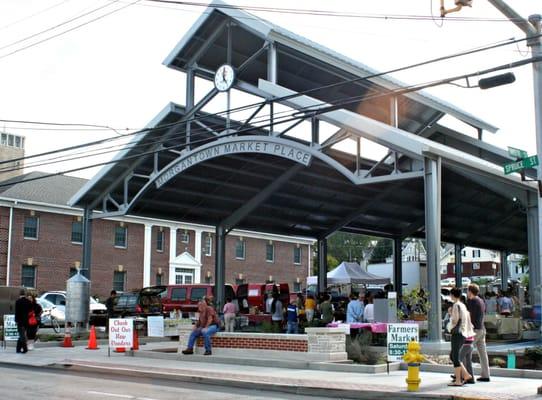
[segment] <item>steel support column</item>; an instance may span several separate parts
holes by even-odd
[[[217,312],[221,312],[225,303],[225,258],[226,232],[224,228],[220,225],[216,227],[216,247],[215,270],[215,305]]]
[[[537,204],[538,200],[534,195],[530,196],[527,208],[528,245],[529,277],[529,291],[531,304],[540,304],[540,275],[539,256],[540,252],[539,245],[539,239],[538,224],[539,212]]]
[[[455,286],[459,288],[463,287],[462,286],[462,250],[463,246],[460,244],[456,243],[455,245],[454,243],[454,251],[455,273]]]
[[[87,279],[91,280],[91,263],[92,241],[92,219],[91,217],[92,211],[88,207],[84,209],[83,224],[83,230],[82,269],[82,273]]]
[[[508,285],[509,271],[508,258],[509,252],[507,251],[500,251],[500,268],[501,286],[501,290],[505,291],[508,290]]]
[[[322,293],[326,292],[327,288],[327,239],[319,239],[317,243],[318,247],[318,293]]]
[[[427,276],[429,296],[428,323],[428,339],[431,341],[441,341],[442,337],[441,322],[440,274],[440,248],[441,226],[441,158],[431,159],[426,157],[424,161],[424,184],[425,206],[425,225],[427,253]]]
[[[393,280],[396,292],[398,297],[402,295],[402,286],[403,281],[402,277],[403,273],[402,264],[402,246],[403,238],[395,238],[394,240],[393,257],[394,278]]]
[[[186,75],[186,109],[187,111],[191,110],[194,106],[195,92],[195,74],[193,68],[188,68]],[[191,135],[191,118],[186,123],[186,144],[188,149],[190,149]]]

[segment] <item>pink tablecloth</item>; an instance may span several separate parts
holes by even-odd
[[[387,333],[387,324],[385,323],[351,323],[349,324],[351,329],[369,329],[374,333]],[[326,326],[330,327],[337,327],[340,325],[337,323],[331,323]]]

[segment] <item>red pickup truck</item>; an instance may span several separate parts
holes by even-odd
[[[162,307],[164,314],[168,314],[172,311],[179,310],[183,313],[183,317],[188,317],[190,313],[193,313],[197,311],[197,304],[204,297],[215,296],[214,291],[214,285],[210,284],[194,284],[190,285],[186,284],[180,285],[169,285],[164,287],[164,291],[160,295],[162,299]],[[235,298],[235,292],[232,286],[227,284],[225,287],[226,298]]]

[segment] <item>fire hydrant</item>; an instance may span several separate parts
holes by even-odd
[[[420,362],[425,359],[423,355],[420,352],[421,347],[419,343],[415,341],[411,341],[407,346],[407,353],[403,356],[403,360],[407,363],[408,367],[408,372],[406,380],[407,386],[407,391],[418,391],[421,380],[419,376]]]

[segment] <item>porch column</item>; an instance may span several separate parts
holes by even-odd
[[[84,210],[83,223],[83,246],[82,265],[81,272],[87,279],[91,280],[91,262],[92,240],[92,218],[91,220],[92,211],[87,206]]]
[[[501,290],[506,291],[504,290],[508,290],[508,279],[510,274],[509,270],[508,259],[508,255],[509,255],[508,251],[500,251],[500,268],[501,286]]]
[[[425,206],[425,224],[427,255],[427,267],[429,298],[430,307],[428,313],[428,339],[431,341],[442,341],[441,320],[440,275],[440,248],[441,226],[441,161],[440,157],[433,159],[426,157],[424,161],[424,184]]]
[[[203,265],[202,256],[202,238],[203,230],[199,229],[195,229],[195,252],[194,256],[197,261],[202,265]],[[196,283],[201,283],[201,268],[195,270],[195,274],[194,281]]]
[[[170,227],[169,253],[169,262],[170,268],[169,266],[168,282],[170,285],[175,284],[175,269],[172,263],[173,263],[177,255],[176,249],[177,235],[177,228],[173,227]]]
[[[318,246],[318,293],[322,293],[326,292],[327,286],[327,239],[319,239],[317,244]]]
[[[219,313],[221,312],[225,303],[225,253],[226,231],[221,225],[216,227],[216,246],[215,269],[215,306]]]
[[[461,289],[462,285],[462,244],[456,244],[458,243],[454,244],[454,251],[455,273],[455,286]]]
[[[393,260],[394,276],[394,280],[393,278],[396,293],[398,297],[402,295],[402,286],[403,281],[402,276],[403,272],[402,271],[402,238],[394,238],[394,250],[393,254],[394,256]]]
[[[144,244],[143,267],[143,287],[147,287],[150,286],[151,278],[151,265],[152,243],[152,224],[145,224],[144,231]]]

